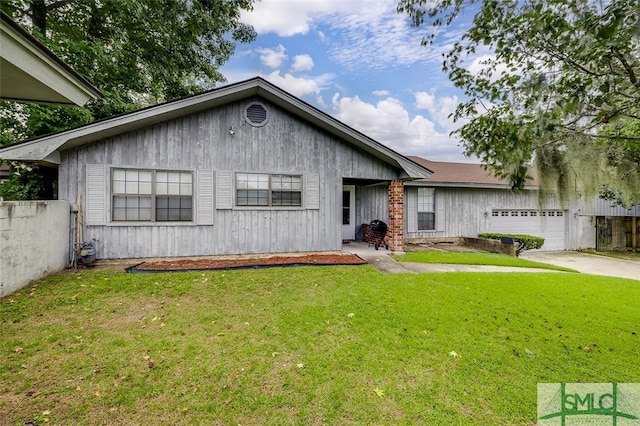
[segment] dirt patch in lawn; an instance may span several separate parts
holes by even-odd
[[[356,255],[350,254],[307,254],[303,255],[258,257],[225,259],[208,258],[165,260],[144,262],[126,269],[128,272],[137,273],[192,270],[207,270],[230,269],[252,268],[286,266],[333,265],[359,265],[366,264],[366,261]]]

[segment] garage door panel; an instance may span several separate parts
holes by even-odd
[[[490,232],[499,233],[524,234],[543,237],[546,240],[541,250],[565,250],[565,220],[566,216],[563,211],[555,210],[547,210],[543,211],[531,210],[518,210],[520,211],[495,209],[492,212],[490,223]]]

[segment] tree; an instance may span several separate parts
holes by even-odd
[[[464,89],[467,98],[457,106],[454,118],[465,122],[458,131],[467,155],[475,155],[497,176],[508,178],[514,188],[522,188],[526,179],[528,166],[534,162],[539,172],[543,192],[555,192],[563,199],[573,195],[603,193],[625,205],[640,203],[640,6],[636,0],[440,0],[434,4],[425,0],[400,0],[397,11],[409,14],[415,26],[432,25],[422,42],[426,45],[433,43],[443,26],[451,25],[467,12],[475,13],[470,27],[444,56],[443,68],[455,86]],[[481,70],[469,65],[473,59]]]
[[[240,22],[240,10],[251,10],[254,0],[2,0],[0,8],[25,28],[79,73],[93,83],[105,95],[101,100],[91,102],[84,108],[51,106],[5,102],[0,103],[0,145],[6,144],[72,127],[149,105],[172,100],[210,88],[226,78],[217,70],[233,55],[236,43],[253,41],[256,35],[253,28]]]

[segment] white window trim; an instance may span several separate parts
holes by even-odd
[[[135,166],[107,165],[106,185],[107,197],[105,209],[107,216],[107,226],[192,226],[196,225],[197,201],[196,196],[196,174],[196,170]],[[114,193],[112,192],[113,174],[114,169],[152,171],[152,187],[151,202],[152,220],[148,221],[122,221],[113,219],[113,201]],[[192,177],[191,202],[191,220],[187,221],[159,221],[155,220],[156,197],[158,196],[155,191],[155,175],[157,171],[164,172],[170,172],[191,173]]]
[[[429,187],[419,187],[417,191],[416,200],[416,227],[418,232],[431,232],[436,231],[437,226],[437,222],[436,211],[437,211],[436,204],[436,192],[435,188]],[[432,197],[433,201],[432,206],[432,210],[420,210],[420,194],[421,190],[432,190]],[[433,228],[428,228],[424,229],[420,228],[420,213],[433,213]]]
[[[308,189],[305,184],[305,175],[301,173],[265,173],[237,171],[233,173],[232,181],[233,189],[232,188],[233,205],[235,210],[263,210],[267,211],[280,210],[305,210],[305,195]],[[237,177],[239,174],[268,175],[269,188],[268,189],[268,199],[269,205],[264,206],[256,205],[237,205],[238,198]],[[293,206],[281,205],[271,205],[272,199],[272,194],[273,190],[271,186],[272,178],[274,176],[286,176],[299,177],[301,182],[301,188],[300,192],[301,196],[301,204]]]

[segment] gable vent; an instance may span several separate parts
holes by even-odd
[[[267,123],[269,118],[267,109],[265,108],[263,104],[257,102],[253,102],[246,107],[244,113],[246,121],[250,124],[254,126],[263,126]]]

